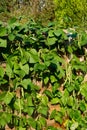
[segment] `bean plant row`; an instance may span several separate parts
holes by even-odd
[[[1,21],[0,26],[0,129],[5,129],[7,125],[10,129],[14,128],[17,130],[50,130],[87,130],[87,48],[86,50],[87,42],[87,33],[84,31],[78,31],[71,29],[67,29],[66,33],[63,28],[59,28],[56,24],[52,22],[45,26],[39,23],[37,23],[31,20],[27,23],[23,25],[14,18],[11,18],[5,26]],[[47,123],[47,120],[54,120],[58,125],[57,127]],[[53,105],[54,110],[50,110]],[[60,108],[57,110],[58,106]]]

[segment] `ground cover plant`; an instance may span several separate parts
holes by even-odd
[[[41,24],[31,20],[27,23],[21,25],[20,22],[17,22],[16,18],[12,18],[5,27],[2,22],[0,25],[0,83],[0,129],[4,129],[8,128],[11,129],[13,128],[17,130],[58,130],[87,130],[87,52],[86,48],[87,40],[87,36],[86,32],[78,31],[70,29],[65,30],[56,26],[56,24],[52,22],[45,27]]]

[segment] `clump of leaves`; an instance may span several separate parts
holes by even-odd
[[[76,32],[68,35],[65,33],[63,29],[59,28],[53,22],[48,24],[46,27],[39,23],[36,23],[33,19],[24,25],[18,22],[16,18],[12,18],[5,27],[1,22],[0,27],[0,52],[1,50],[0,59],[0,63],[4,62],[6,66],[4,69],[1,63],[0,65],[0,113],[0,117],[1,121],[0,123],[0,127],[3,128],[7,125],[10,127],[12,126],[18,129],[24,129],[28,128],[28,129],[32,128],[38,130],[42,129],[45,127],[48,129],[57,129],[53,127],[48,127],[46,120],[50,118],[50,120],[54,120],[59,124],[67,129],[73,130],[82,128],[87,129],[87,117],[86,119],[87,113],[86,114],[87,106],[87,98],[86,94],[87,90],[86,85],[87,83],[84,77],[87,71],[87,64],[86,57],[87,55],[85,50],[86,48],[86,38],[87,34],[85,33],[81,34]],[[50,105],[59,107],[59,109],[53,109],[50,113]],[[71,41],[70,42],[69,37],[72,37]],[[79,58],[83,57],[83,59]]]

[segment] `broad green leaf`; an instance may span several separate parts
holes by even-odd
[[[43,64],[37,63],[34,65],[34,70],[36,71],[40,71],[38,70],[42,71],[47,67]]]
[[[0,128],[2,126],[3,128],[6,124],[10,123],[10,122],[12,118],[12,114],[5,112],[0,112]]]
[[[6,28],[5,27],[1,27],[0,25],[0,37],[6,36],[7,32]]]
[[[5,104],[9,104],[14,96],[14,93],[8,91],[5,96],[4,98],[4,102]]]
[[[86,111],[86,103],[84,101],[80,101],[80,102],[79,106],[81,111],[83,112]]]
[[[8,81],[6,79],[2,78],[0,78],[0,86],[2,84],[6,84]]]
[[[31,116],[32,116],[33,113],[35,109],[34,107],[28,107],[27,110],[28,115]]]
[[[62,104],[65,106],[68,102],[69,94],[67,90],[65,90],[63,95],[61,99]]]
[[[53,83],[57,81],[57,80],[54,75],[51,75],[50,77],[51,83]]]
[[[6,74],[11,78],[13,74],[13,72],[11,67],[8,63],[6,66]]]
[[[44,95],[40,98],[42,98],[41,101],[41,103],[45,106],[49,105],[48,104],[48,97],[45,95]]]
[[[62,35],[64,33],[63,30],[59,29],[58,30],[54,30],[54,34],[58,37]]]
[[[36,123],[35,119],[31,118],[28,118],[28,125],[36,129]]]
[[[29,74],[29,65],[27,64],[23,65],[20,65],[20,68],[27,74]]]
[[[47,40],[46,45],[50,46],[55,44],[57,40],[58,39],[54,37],[52,38],[47,38]]]
[[[81,119],[81,112],[80,111],[76,109],[76,110],[71,109],[69,113],[70,118],[73,120],[80,121]]]
[[[71,47],[69,44],[68,49],[69,54],[70,53],[73,53],[72,45]]]
[[[0,101],[3,101],[6,94],[6,92],[4,92],[0,94]]]
[[[54,33],[54,30],[50,30],[48,33],[49,38],[50,37],[53,37],[54,36],[53,31]]]
[[[87,42],[87,33],[85,32],[80,33],[82,34],[78,34],[78,46],[80,47],[86,45],[87,44],[86,40]]]
[[[3,69],[0,65],[0,77],[2,77],[3,79],[4,75],[4,67]]]
[[[39,120],[40,123],[42,127],[45,127],[46,125],[46,119],[44,117],[40,117]]]
[[[73,107],[74,103],[73,97],[71,96],[69,97],[68,98],[68,103],[67,101],[68,106],[69,106]]]
[[[7,40],[4,40],[0,38],[0,47],[2,47],[6,48],[7,46]]]
[[[27,99],[27,105],[31,107],[32,106],[34,106],[32,98],[32,96],[28,96]]]
[[[31,80],[29,79],[23,79],[20,84],[21,85],[26,89],[27,89],[30,84],[31,86]]]
[[[60,87],[60,84],[57,82],[56,81],[52,87],[52,91],[54,94],[57,90],[58,92],[58,88]]]
[[[21,78],[22,78],[26,75],[24,70],[18,69],[19,70],[14,70],[14,73],[20,77]]]
[[[8,37],[10,41],[13,41],[15,39],[15,35],[11,33],[11,35],[10,33]]]
[[[39,112],[37,113],[43,114],[41,115],[47,116],[48,112],[48,107],[44,106],[39,106],[37,111]]]
[[[49,81],[49,77],[44,77],[44,84],[46,85]]]
[[[44,93],[50,98],[54,97],[53,96],[52,92],[49,90],[45,90]]]
[[[77,129],[79,125],[78,122],[75,122],[71,125],[70,130],[76,130]]]
[[[50,117],[50,119],[54,119],[56,114],[56,109],[54,109],[51,114]]]
[[[51,103],[52,104],[58,104],[60,101],[60,99],[56,97],[54,98],[52,98]]]
[[[55,116],[54,118],[55,120],[56,121],[61,124],[63,123],[63,118],[61,114],[61,113],[58,112]]]
[[[87,100],[87,82],[86,82],[82,84],[80,88],[80,91],[83,97]]]
[[[21,109],[22,111],[23,107],[24,104],[22,99],[16,99],[14,103],[15,104],[13,104],[15,109],[20,111]]]
[[[35,49],[31,49],[29,52],[29,62],[31,63],[35,63],[39,62],[39,59],[37,51]]]

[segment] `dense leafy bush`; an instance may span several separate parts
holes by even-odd
[[[49,129],[53,130],[58,130],[60,127],[55,128],[56,126],[53,129],[53,126],[48,126],[47,121],[50,117],[50,120],[54,119],[59,125],[60,123],[61,128],[71,129],[72,130],[87,129],[87,81],[86,77],[87,69],[87,54],[86,50],[87,38],[87,34],[84,32],[79,33],[75,31],[69,30],[67,35],[63,29],[58,28],[54,23],[50,23],[45,27],[39,23],[39,24],[33,21],[31,21],[23,25],[17,22],[15,17],[8,22],[7,26],[3,26],[1,22],[0,27],[0,85],[0,129],[1,129],[7,126],[11,128],[15,127],[16,129],[21,130],[31,129],[32,128],[36,130],[42,130],[44,127],[49,130]],[[53,105],[54,109],[50,110]],[[56,108],[59,106],[58,111]]]

